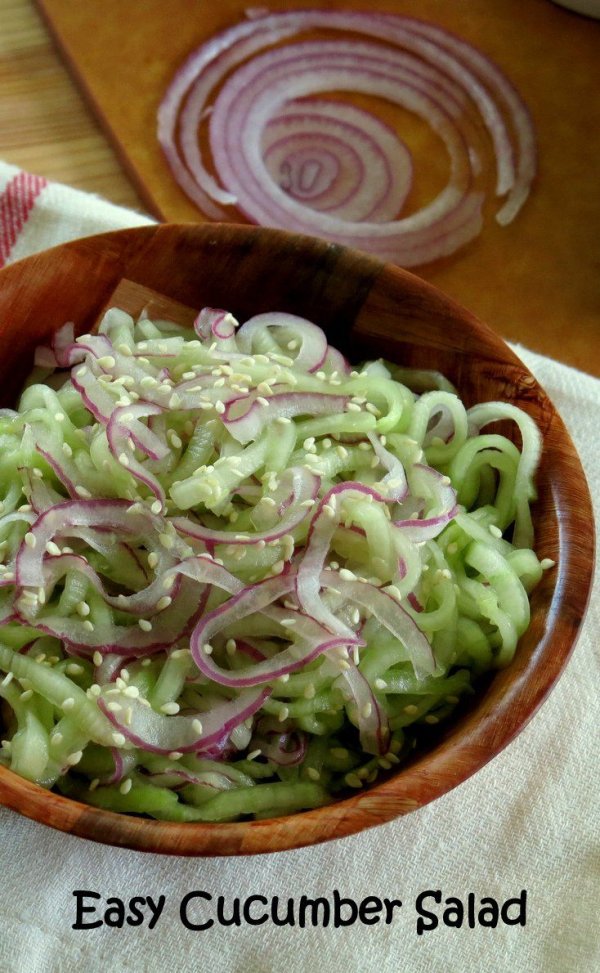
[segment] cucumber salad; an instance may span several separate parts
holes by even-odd
[[[350,366],[317,326],[292,314],[271,312],[254,316],[241,325],[226,311],[204,308],[191,328],[111,308],[95,333],[76,338],[69,324],[36,353],[36,367],[16,410],[0,409],[0,763],[21,776],[93,806],[166,820],[211,822],[276,816],[319,806],[367,786],[400,763],[473,693],[482,673],[509,664],[530,617],[528,594],[551,563],[535,556],[530,508],[542,440],[533,420],[514,406],[496,401],[466,409],[451,384],[436,372],[411,371],[381,360]],[[520,446],[495,430],[500,419],[516,424]]]

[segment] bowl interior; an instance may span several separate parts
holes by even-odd
[[[0,800],[6,805],[47,824],[89,838],[135,848],[177,854],[233,854],[267,852],[305,845],[349,834],[422,806],[466,779],[503,748],[528,721],[555,683],[574,645],[589,593],[593,560],[592,514],[589,493],[578,457],[563,424],[542,388],[505,343],[464,309],[419,278],[354,251],[274,230],[225,225],[160,225],[88,237],[31,257],[0,271],[0,407],[13,404],[32,363],[33,349],[67,321],[74,321],[79,334],[90,329],[123,277],[149,287],[192,307],[225,307],[241,320],[260,311],[281,310],[303,315],[321,326],[352,362],[379,355],[409,366],[440,370],[455,384],[466,404],[497,399],[523,407],[538,423],[545,443],[538,479],[539,497],[533,509],[538,556],[556,559],[557,569],[546,574],[532,596],[532,620],[510,668],[495,674],[471,708],[445,729],[433,749],[371,788],[324,808],[274,820],[217,825],[162,823],[97,810],[47,792],[0,767]]]

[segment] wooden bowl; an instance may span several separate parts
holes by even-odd
[[[589,593],[593,562],[593,522],[589,492],[578,457],[562,422],[542,388],[504,342],[468,312],[418,277],[353,251],[312,239],[267,229],[226,225],[158,225],[81,239],[17,262],[0,273],[1,406],[13,403],[32,362],[33,349],[67,320],[74,320],[80,333],[90,329],[120,280],[125,277],[193,307],[223,306],[242,319],[254,313],[276,309],[304,315],[325,329],[331,342],[356,362],[366,355],[383,356],[413,367],[436,369],[448,376],[468,404],[497,398],[517,405],[534,417],[543,434],[544,450],[538,478],[539,498],[533,509],[538,555],[555,559],[558,567],[547,573],[532,595],[532,621],[509,668],[496,674],[471,709],[443,731],[435,747],[375,785],[329,806],[279,819],[223,824],[165,823],[102,811],[48,792],[0,767],[0,802],[29,817],[82,837],[135,849],[182,855],[226,855],[259,853],[294,848],[348,835],[421,807],[464,781],[504,748],[529,721],[556,682],[574,646]]]

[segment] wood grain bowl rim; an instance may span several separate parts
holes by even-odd
[[[260,245],[285,250],[308,260],[331,262],[332,250],[345,269],[359,271],[368,282],[352,323],[360,321],[360,308],[378,287],[396,300],[401,292],[430,302],[461,327],[460,338],[473,349],[485,349],[487,356],[518,373],[543,407],[545,420],[543,466],[555,513],[558,542],[557,568],[543,578],[545,612],[539,612],[534,633],[525,633],[535,640],[524,662],[520,644],[514,664],[493,678],[503,682],[499,705],[486,705],[486,695],[444,735],[439,745],[375,785],[326,807],[269,820],[220,824],[186,824],[149,820],[97,809],[46,790],[0,766],[0,803],[30,818],[81,837],[135,850],[186,856],[259,854],[287,850],[346,836],[414,811],[458,786],[503,750],[533,717],[563,672],[579,633],[590,592],[594,558],[593,515],[589,491],[577,452],[563,423],[541,386],[501,338],[449,297],[415,275],[362,254],[312,238],[269,229],[228,224],[162,224],[106,233],[76,240],[21,260],[0,271],[0,309],[3,290],[16,282],[23,269],[35,274],[49,267],[59,254],[66,257],[102,247],[116,262],[133,240],[142,252],[164,244],[192,242],[235,244],[244,252]],[[121,266],[117,276],[130,276]]]

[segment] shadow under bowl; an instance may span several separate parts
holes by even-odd
[[[1,406],[13,404],[31,367],[34,349],[67,321],[75,321],[78,334],[90,330],[122,277],[149,287],[191,307],[225,307],[241,320],[261,311],[280,310],[306,317],[324,328],[330,342],[355,362],[378,355],[411,367],[439,370],[453,382],[466,405],[495,399],[520,406],[537,422],[543,437],[543,454],[537,480],[539,496],[533,507],[537,554],[557,561],[533,592],[531,623],[509,667],[494,674],[470,708],[440,732],[436,744],[376,784],[328,806],[278,819],[221,824],[186,824],[161,822],[99,810],[54,794],[0,767],[0,803],[34,819],[85,838],[135,849],[180,855],[226,855],[264,853],[299,847],[349,835],[417,809],[463,782],[503,749],[527,724],[556,682],[574,646],[590,591],[594,554],[593,521],[589,492],[576,450],[556,410],[534,377],[501,339],[466,310],[418,277],[352,250],[276,230],[223,224],[162,225],[86,237],[25,259],[0,272]]]

